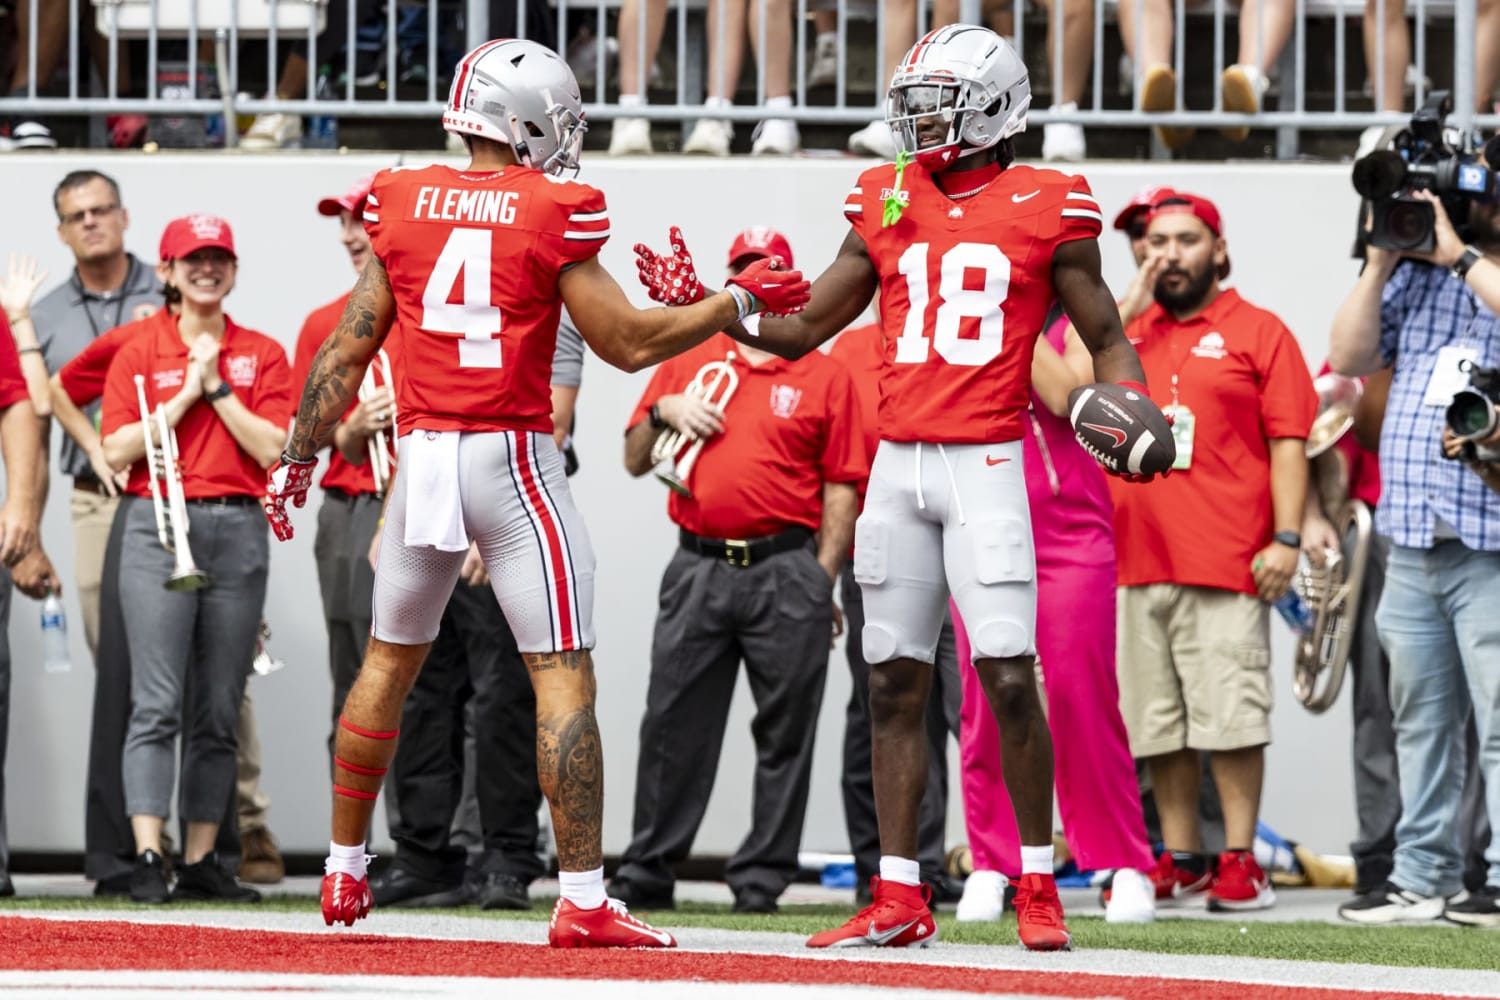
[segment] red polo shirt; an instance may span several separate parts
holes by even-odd
[[[145,325],[141,322],[133,322],[116,327],[97,337],[85,348],[59,370],[58,377],[62,388],[74,405],[84,407],[99,399],[104,393],[108,371],[118,349],[128,339],[141,331]]]
[[[186,375],[189,352],[178,331],[178,318],[164,310],[120,329],[138,328],[120,346],[107,374],[102,411],[101,438],[141,419],[134,375],[144,375],[147,405],[152,411],[178,394]],[[199,400],[190,407],[175,429],[184,496],[188,499],[246,495],[262,496],[267,475],[256,460],[241,449],[210,403]],[[242,403],[258,416],[285,427],[293,414],[289,366],[283,346],[261,333],[239,327],[226,315],[219,362],[219,373]],[[145,459],[133,463],[125,492],[139,496],[150,496]]]
[[[0,410],[6,409],[15,404],[28,399],[28,391],[20,363],[19,356],[10,327],[2,312],[0,312]]]
[[[844,330],[837,338],[828,352],[829,356],[843,364],[852,378],[859,400],[867,458],[872,464],[879,442],[879,416],[881,375],[886,365],[885,347],[878,322]],[[861,505],[867,488],[869,471],[868,466],[859,486]]]
[[[293,406],[295,410],[310,373],[315,356],[327,337],[336,327],[351,294],[346,293],[338,299],[311,312],[306,318],[298,336],[292,370]],[[346,460],[337,447],[329,444],[329,464],[321,483],[323,489],[337,489],[350,494],[375,493],[373,471],[368,461],[362,465],[355,465]],[[357,404],[357,398],[340,419],[345,421]]]
[[[1173,375],[1177,376],[1178,401],[1195,416],[1192,466],[1148,485],[1130,484],[1110,476],[1121,586],[1166,582],[1256,594],[1250,567],[1255,553],[1269,543],[1273,528],[1268,440],[1278,438],[1305,439],[1318,407],[1311,374],[1292,333],[1274,314],[1245,302],[1234,289],[1224,289],[1201,314],[1180,322],[1155,303],[1126,328],[1140,357],[1154,403],[1165,407],[1173,402]]]
[[[689,479],[692,499],[671,493],[668,507],[670,519],[691,533],[714,538],[756,538],[776,534],[796,525],[815,530],[821,525],[823,483],[859,483],[869,472],[859,400],[851,376],[842,365],[817,351],[793,362],[775,356],[757,366],[748,365],[736,343],[723,333],[659,365],[629,422],[631,428],[649,416],[649,408],[662,396],[681,393],[705,363],[724,360],[732,350],[738,385],[725,408],[725,432],[706,441]]]

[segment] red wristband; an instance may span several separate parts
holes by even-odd
[[[1141,383],[1133,381],[1122,381],[1117,384],[1127,389],[1137,392],[1146,399],[1150,399],[1149,391],[1145,385]]]

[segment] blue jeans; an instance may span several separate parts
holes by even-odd
[[[1403,811],[1395,832],[1396,846],[1392,880],[1402,888],[1426,895],[1451,895],[1461,887],[1464,847],[1458,820],[1465,766],[1465,728],[1472,705],[1478,736],[1480,772],[1486,784],[1486,807],[1493,830],[1500,826],[1500,645],[1500,553],[1474,551],[1450,539],[1427,550],[1392,546],[1376,624],[1390,661],[1391,698]],[[1489,885],[1500,885],[1500,844],[1492,841],[1486,852]]]

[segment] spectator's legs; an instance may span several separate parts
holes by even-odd
[[[1048,64],[1054,63],[1058,43],[1057,34],[1061,30],[1062,62],[1060,67],[1052,65],[1050,77],[1052,85],[1052,109],[1061,112],[1075,112],[1085,90],[1091,64],[1094,23],[1094,0],[1045,0],[1049,12],[1047,42]],[[1075,123],[1049,123],[1044,128],[1043,157],[1048,160],[1079,161],[1084,160],[1086,149],[1082,126]],[[1061,25],[1056,11],[1060,1],[1062,6]]]
[[[1366,0],[1362,29],[1367,70],[1374,91],[1377,111],[1401,111],[1405,105],[1405,83],[1407,68],[1411,60],[1410,34],[1405,15],[1405,0]],[[1383,66],[1380,62],[1381,29],[1383,25]]]
[[[745,46],[747,8],[754,0],[709,0],[707,27],[708,50],[705,113],[711,115],[714,110],[731,106],[739,83]],[[696,123],[683,148],[684,153],[718,156],[728,156],[733,134],[732,124],[726,119],[706,117]]]
[[[667,11],[666,0],[624,0],[620,10],[618,26],[620,95],[619,102],[623,109],[645,104],[651,72],[663,35]],[[610,155],[650,154],[653,150],[648,119],[623,117],[615,120],[611,129]],[[644,51],[641,43],[644,32]]]
[[[1476,109],[1481,114],[1490,113],[1494,108],[1493,96],[1497,82],[1500,78],[1500,0],[1477,0],[1476,19],[1476,69],[1475,73]]]
[[[813,21],[815,33],[815,49],[813,63],[808,69],[807,84],[809,88],[837,85],[837,54],[839,38],[837,12],[830,10],[820,10],[813,13]]]
[[[1121,40],[1134,68],[1137,108],[1149,112],[1164,112],[1177,110],[1176,82],[1175,71],[1172,66],[1173,20],[1171,0],[1122,0],[1117,10]],[[1156,131],[1163,144],[1173,150],[1181,148],[1191,139],[1194,130],[1189,127],[1156,126]]]
[[[1378,535],[1371,538],[1371,549],[1361,590],[1359,618],[1355,625],[1354,646],[1349,666],[1352,683],[1354,774],[1358,836],[1350,846],[1356,869],[1355,891],[1358,896],[1378,889],[1391,874],[1395,844],[1394,832],[1400,813],[1400,792],[1390,700],[1390,664],[1376,634],[1375,616],[1384,582],[1389,539]],[[1350,536],[1346,536],[1345,551],[1351,551]]]
[[[792,46],[792,15],[789,0],[749,0],[747,17],[751,42],[758,61],[764,72],[764,103],[769,116],[761,124],[752,143],[752,152],[757,154],[790,155],[800,147],[800,135],[795,121],[789,117],[792,105],[790,86]],[[765,38],[761,37],[762,20],[765,27]]]
[[[1227,751],[1216,751],[1211,754],[1210,761],[1224,814],[1226,845],[1228,851],[1250,850],[1254,845],[1264,770],[1264,747],[1250,747]],[[1196,826],[1196,805],[1194,815]]]
[[[1196,750],[1186,748],[1169,753],[1150,757],[1147,761],[1164,844],[1167,850],[1197,854],[1202,853],[1201,834],[1197,818],[1200,774],[1199,754]]]
[[[1268,87],[1267,72],[1279,56],[1293,30],[1295,15],[1293,0],[1244,0],[1239,20],[1238,61],[1226,69],[1221,78],[1222,105],[1226,111],[1257,115],[1261,109],[1262,99]],[[1249,136],[1249,126],[1238,125],[1222,129],[1223,134],[1232,141],[1244,141]]]

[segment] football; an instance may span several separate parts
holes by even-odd
[[[1170,424],[1159,408],[1140,392],[1117,383],[1095,383],[1075,388],[1069,395],[1069,417],[1079,442],[1108,471],[1119,474],[1154,475],[1169,470],[1176,458],[1176,448]]]

